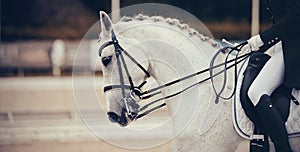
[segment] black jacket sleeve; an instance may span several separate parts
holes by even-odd
[[[282,0],[285,6],[281,6],[286,10],[283,10],[284,14],[281,18],[268,29],[263,32],[260,34],[261,38],[264,43],[264,48],[269,48],[281,40],[291,39],[291,38],[295,37],[300,34],[300,29],[299,24],[300,26],[300,0]]]

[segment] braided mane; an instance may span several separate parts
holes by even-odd
[[[186,32],[192,37],[199,37],[201,41],[206,41],[212,45],[214,47],[220,48],[219,47],[221,46],[211,38],[207,36],[205,36],[197,31],[196,29],[189,27],[189,25],[185,23],[183,23],[177,19],[173,18],[165,18],[161,16],[149,16],[141,14],[139,14],[133,17],[127,16],[122,17],[118,23],[121,22],[141,21],[145,21],[158,22],[166,23],[170,25],[171,26],[178,28],[184,32]]]

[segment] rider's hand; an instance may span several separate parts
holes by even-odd
[[[258,51],[261,46],[263,46],[264,43],[263,42],[261,39],[260,35],[259,34],[254,36],[253,36],[249,39],[247,41],[249,46],[252,52],[253,51]]]

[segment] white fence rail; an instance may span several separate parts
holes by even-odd
[[[48,74],[56,76],[60,76],[62,72],[67,73],[71,73],[74,60],[78,47],[79,41],[68,41],[57,40],[53,41],[36,41],[16,42],[0,43],[0,75],[4,76],[15,75],[22,76],[28,74],[34,73],[42,75],[43,74]],[[97,53],[99,47],[95,40],[88,40],[81,43],[82,44],[81,48],[85,49],[86,52],[86,56],[81,56],[81,59],[83,66],[88,67],[84,70],[91,71],[101,71],[100,67],[94,68],[95,62],[98,58]]]

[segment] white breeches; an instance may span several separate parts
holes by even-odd
[[[251,85],[248,91],[248,95],[250,99],[254,105],[255,106],[257,105],[259,101],[261,96],[264,94],[271,95],[271,94],[277,87],[283,83],[284,77],[284,69],[285,69],[283,56],[283,52],[281,42],[275,45],[274,50],[272,55],[271,53],[271,57],[267,62],[258,75]]]

